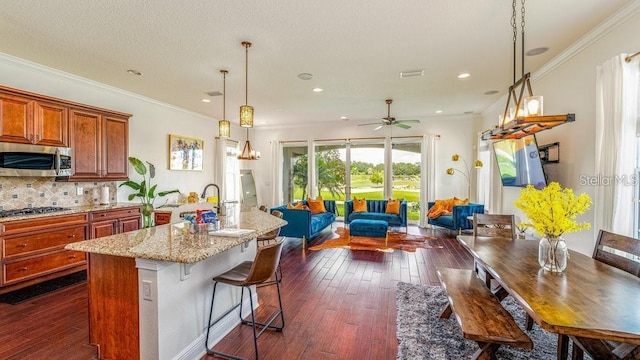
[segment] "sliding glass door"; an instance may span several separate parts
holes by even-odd
[[[282,186],[284,199],[288,202],[293,202],[302,200],[308,198],[309,193],[308,160],[308,146],[306,142],[299,142],[295,143],[284,143],[282,148],[283,154],[283,181]]]
[[[344,200],[348,193],[347,182],[347,145],[344,141],[334,142],[323,142],[316,143],[314,160],[315,166],[315,175],[314,179],[315,191],[316,196],[321,196],[325,200],[335,200],[338,210],[338,215],[343,217],[344,211]]]
[[[409,223],[417,224],[419,220],[421,206],[420,202],[421,186],[421,145],[421,140],[411,139],[392,139],[391,151],[392,167],[392,178],[391,197],[403,199],[407,201],[408,219]]]

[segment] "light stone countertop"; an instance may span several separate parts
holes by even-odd
[[[246,212],[240,212],[238,227],[242,229],[250,229],[254,231],[239,237],[227,237],[210,235],[198,241],[192,236],[184,236],[175,224],[168,224],[110,236],[68,244],[65,249],[108,255],[183,263],[195,263],[226,251],[241,244],[251,241],[256,237],[287,224],[286,221],[259,210],[254,209]],[[221,219],[222,223],[227,219]]]
[[[12,221],[41,218],[46,217],[84,213],[109,210],[132,207],[140,207],[140,203],[114,203],[116,204],[104,205],[87,205],[83,206],[63,207],[69,210],[60,211],[38,214],[33,214],[16,216],[4,217],[0,218],[0,223]]]

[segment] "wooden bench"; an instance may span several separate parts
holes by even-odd
[[[519,327],[513,318],[502,306],[498,300],[472,270],[442,268],[437,271],[440,282],[447,293],[449,303],[442,313],[440,318],[448,318],[453,312],[465,338],[477,342],[480,349],[474,354],[473,359],[496,359],[495,353],[501,344],[528,349],[534,348],[531,340]]]

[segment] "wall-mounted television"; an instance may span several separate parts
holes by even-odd
[[[529,135],[518,139],[511,139],[503,140],[493,143],[493,147],[497,162],[499,171],[503,186],[525,187],[530,184],[539,189],[544,188],[547,184],[544,170],[541,161],[536,140],[535,135]]]

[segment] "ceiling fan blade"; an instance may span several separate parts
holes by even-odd
[[[395,122],[397,123],[420,123],[420,120],[399,120],[397,121]]]
[[[410,126],[402,123],[396,122],[394,122],[393,125],[397,126],[404,129],[408,129],[412,127]]]
[[[372,130],[375,131],[376,131],[382,128],[383,126],[384,125],[381,125],[377,126],[377,127]]]
[[[359,124],[356,126],[363,126],[374,125],[378,125],[381,123],[379,122],[374,122],[376,123],[371,123]]]

